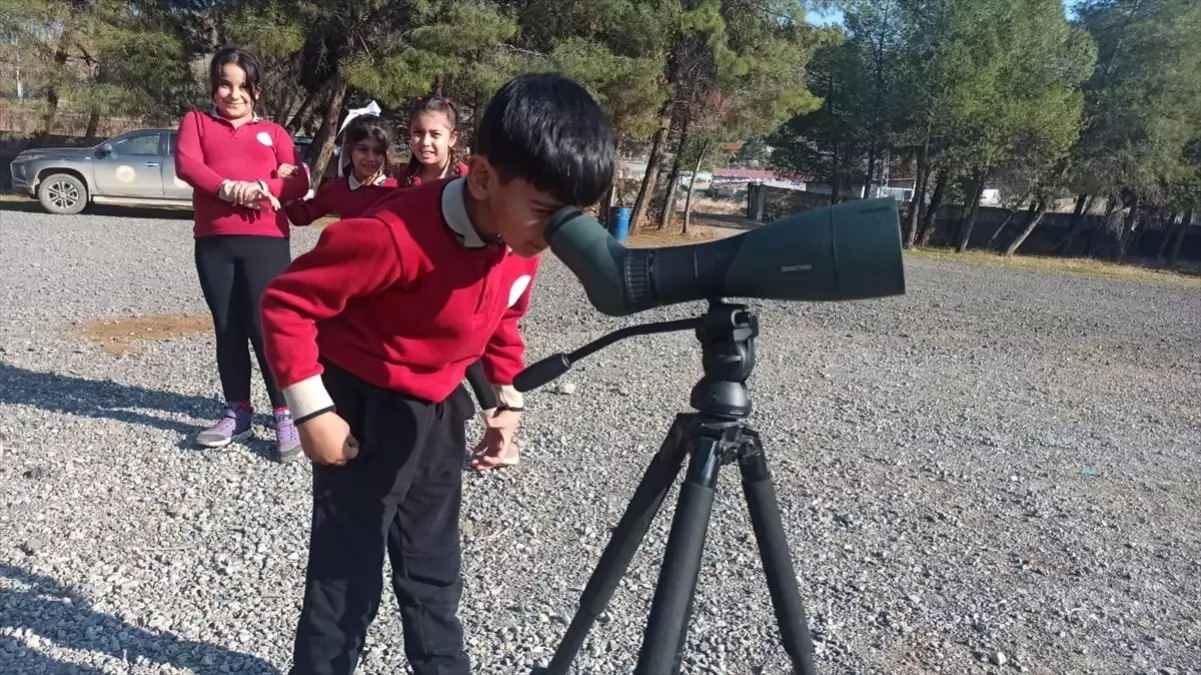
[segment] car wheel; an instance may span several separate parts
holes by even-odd
[[[38,189],[38,199],[45,210],[50,213],[55,214],[71,215],[80,213],[86,206],[88,202],[87,189],[83,182],[75,176],[68,174],[53,174],[42,180]]]

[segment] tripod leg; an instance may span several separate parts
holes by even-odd
[[[647,469],[581,596],[580,606],[547,668],[537,672],[541,675],[566,675],[597,617],[603,613],[615,590],[660,508],[683,463],[687,448],[683,440],[689,424],[687,415],[680,415],[674,422],[663,444]]]
[[[751,442],[753,450],[740,456],[739,461],[744,491],[753,528],[758,544],[778,625],[785,650],[792,660],[794,673],[801,675],[815,675],[812,659],[813,648],[775,493],[771,480],[761,442],[757,436],[753,436]]]
[[[674,675],[679,673],[692,600],[695,591],[722,454],[722,439],[719,431],[716,437],[706,434],[700,437],[691,456],[687,477],[682,486],[654,597],[635,675]]]

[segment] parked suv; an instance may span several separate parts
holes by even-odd
[[[175,175],[174,149],[176,133],[174,129],[144,129],[124,133],[93,147],[81,148],[42,148],[23,151],[10,163],[13,190],[36,198],[47,212],[58,214],[78,214],[90,203],[191,207],[192,187]]]

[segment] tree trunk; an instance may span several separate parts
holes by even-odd
[[[682,233],[686,234],[689,232],[694,190],[697,182],[697,176],[710,143],[709,139],[704,139],[698,152],[697,159],[692,174],[692,179],[687,191],[684,211],[683,228]]]
[[[615,192],[613,184],[610,184],[609,188],[602,197],[598,205],[598,221],[607,228],[610,220]]]
[[[288,91],[284,92],[280,92],[275,96],[273,101],[274,105],[270,106],[270,119],[282,126],[286,124],[289,118],[289,111],[291,110],[295,96],[293,91]]]
[[[1157,265],[1162,267],[1165,262],[1168,245],[1172,236],[1180,224],[1182,214],[1172,211],[1168,218],[1164,219],[1164,225],[1161,227],[1162,233],[1160,245],[1156,257]]]
[[[623,170],[620,158],[620,152],[618,152],[614,162],[614,169],[609,187],[602,198],[598,207],[598,214],[600,222],[607,228],[608,228],[613,209],[616,205],[619,197],[619,192],[618,188],[621,178]],[[616,149],[622,147],[619,140],[615,145]]]
[[[287,123],[285,128],[290,135],[295,135],[308,123],[318,102],[327,90],[325,86],[313,91],[309,92],[298,110]]]
[[[966,221],[960,228],[959,239],[956,252],[963,253],[968,247],[978,211],[979,205],[987,178],[987,172],[984,172],[979,178],[973,189],[972,199],[966,217]]]
[[[1162,222],[1162,216],[1156,215],[1158,211],[1151,208],[1144,208],[1140,213],[1140,217],[1133,226],[1127,246],[1127,250],[1138,251],[1137,245],[1139,241],[1150,228],[1150,224],[1153,218],[1157,218]]]
[[[678,143],[677,151],[673,160],[669,176],[669,183],[658,225],[659,230],[666,229],[675,213],[675,202],[677,195],[682,159],[688,140],[686,126]]]
[[[1077,225],[1077,224],[1081,219],[1088,200],[1088,195],[1083,193],[1078,195],[1072,215],[1069,222],[1069,232],[1073,232]]]
[[[673,168],[670,174],[671,179],[668,186],[664,204],[661,212],[657,229],[662,230],[668,227],[676,211],[676,202],[678,195],[678,190],[679,172],[677,167],[678,162],[673,163]]]
[[[1088,215],[1087,213],[1093,202],[1093,198],[1085,194],[1078,195],[1077,202],[1070,221],[1068,233],[1062,242],[1056,247],[1056,251],[1063,255],[1068,255],[1073,241],[1085,219]]]
[[[348,83],[344,77],[337,75],[335,84],[331,90],[331,98],[318,136],[320,140],[319,152],[312,168],[311,187],[315,190],[321,186],[328,166],[333,154],[337,132],[337,125],[348,87]]]
[[[1108,202],[1104,219],[1102,223],[1095,231],[1086,249],[1086,254],[1089,258],[1096,254],[1097,248],[1114,223],[1121,215],[1121,199],[1117,196],[1111,196]]]
[[[949,173],[945,168],[939,174],[931,200],[923,217],[923,224],[918,246],[923,247],[928,246],[936,227],[936,217],[946,189],[947,184],[950,180]]]
[[[874,142],[869,149],[865,179],[861,194],[861,198],[865,199],[869,197],[871,186],[874,178],[877,148]]]
[[[1141,205],[1141,196],[1136,196],[1125,221],[1118,239],[1118,246],[1116,262],[1120,264],[1124,262],[1127,254],[1127,250],[1130,240],[1130,235],[1134,230],[1137,224]]]
[[[1186,233],[1192,225],[1195,214],[1195,209],[1190,209],[1183,218],[1182,222],[1175,235],[1175,238],[1168,261],[1168,268],[1172,270],[1177,269],[1179,256]]]
[[[986,248],[991,250],[999,236],[1014,218],[1019,209],[1015,208],[1009,210],[1009,212],[1005,218],[997,228],[996,228],[986,244]],[[1033,201],[1031,206],[1033,209]]]
[[[925,204],[925,195],[929,178],[930,170],[928,159],[929,151],[929,145],[928,141],[924,144],[918,160],[917,175],[913,197],[910,203],[910,209],[907,215],[907,229],[905,247],[912,248],[916,242],[922,208]]]
[[[1028,226],[1034,219],[1039,206],[1039,199],[1035,196],[1031,194],[1031,201],[1026,211],[1026,215],[1023,223],[1023,227]]]
[[[1032,217],[1028,221],[1025,228],[1009,246],[1005,252],[1005,256],[1013,256],[1039,224],[1047,212],[1049,204],[1046,199],[1039,199],[1037,203],[1037,207]]]
[[[631,214],[629,229],[631,234],[636,230],[641,219],[646,213],[656,186],[659,170],[662,162],[663,146],[665,145],[672,117],[673,101],[670,97],[661,109],[659,126],[654,135],[644,177]]]
[[[53,133],[57,118],[58,109],[60,101],[60,91],[53,79],[47,91],[47,104],[42,120],[42,128],[31,147],[43,147]],[[68,49],[69,42],[72,38],[70,32],[64,32],[58,41],[54,57],[55,69],[54,79],[61,77],[69,56]]]
[[[85,133],[85,140],[90,143],[96,139],[98,135],[98,130],[100,119],[100,115],[98,111],[92,111],[89,116],[88,124]]]

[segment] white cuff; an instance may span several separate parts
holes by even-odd
[[[499,385],[493,384],[492,386],[498,402],[498,407],[519,408],[523,408],[523,395],[511,385]]]
[[[306,379],[284,388],[282,392],[289,407],[293,419],[300,420],[323,410],[334,407],[334,403],[327,391],[319,374]]]

